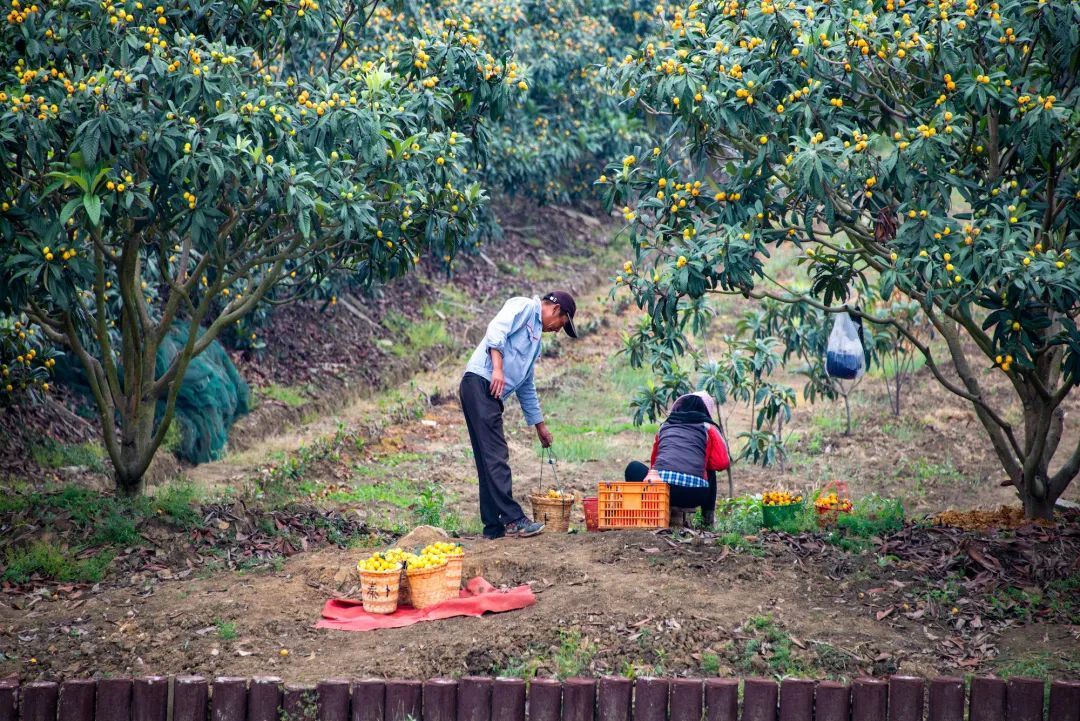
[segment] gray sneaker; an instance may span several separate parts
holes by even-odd
[[[518,537],[522,538],[535,536],[539,534],[543,531],[545,524],[539,523],[532,520],[525,516],[505,526],[507,537]]]

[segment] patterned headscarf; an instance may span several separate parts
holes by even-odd
[[[706,391],[699,391],[693,394],[701,398],[704,402],[710,416],[715,419],[719,417],[717,405],[714,398]]]

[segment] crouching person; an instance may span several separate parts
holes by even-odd
[[[712,527],[715,517],[717,486],[716,472],[726,470],[730,462],[728,449],[718,425],[711,417],[707,402],[700,394],[687,394],[677,399],[655,437],[649,466],[637,461],[631,462],[625,469],[624,477],[627,482],[642,482],[651,477],[668,484],[673,518],[686,511],[700,508],[705,525]]]

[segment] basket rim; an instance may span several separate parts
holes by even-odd
[[[367,575],[399,575],[401,571],[400,567],[395,569],[375,571],[376,570],[369,570],[361,569],[357,565],[357,569],[359,573]]]
[[[529,497],[531,502],[550,505],[572,505],[579,499],[575,496],[560,498],[551,498],[540,494],[532,493]]]
[[[445,572],[448,563],[444,562],[442,564],[424,569],[417,569],[415,570],[407,568],[405,570],[407,576],[411,578],[420,578],[429,575],[433,575],[436,573]]]

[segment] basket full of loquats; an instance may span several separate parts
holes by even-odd
[[[543,493],[535,493],[530,495],[534,519],[545,524],[545,530],[551,532],[560,532],[564,533],[569,530],[571,514],[576,498],[572,492],[551,489]]]
[[[841,514],[851,514],[853,507],[846,484],[842,481],[832,481],[824,487],[814,502],[819,527],[825,527],[836,523]]]
[[[448,556],[435,548],[435,543],[421,550],[420,555],[410,554],[405,563],[405,573],[409,586],[410,601],[413,608],[421,609],[439,603],[447,598],[447,578]]]
[[[444,578],[445,586],[444,600],[458,598],[461,587],[464,556],[463,548],[458,544],[443,542],[437,542],[425,547],[420,554],[442,554],[447,560]]]
[[[398,609],[400,585],[404,560],[397,548],[390,551],[376,553],[358,562],[357,567],[360,577],[362,600],[363,607],[366,612],[376,614],[392,614]]]
[[[783,490],[773,490],[762,493],[762,515],[763,525],[768,528],[775,528],[787,521],[794,520],[803,508],[803,497],[800,493]]]

